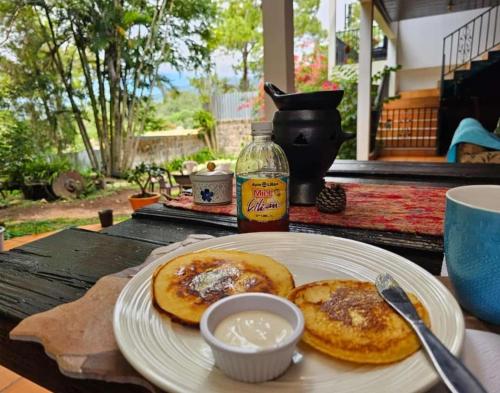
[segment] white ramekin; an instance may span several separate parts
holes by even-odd
[[[240,381],[254,383],[270,380],[282,375],[290,365],[297,344],[303,334],[304,326],[304,318],[299,308],[285,298],[263,293],[244,293],[223,298],[210,306],[203,314],[200,324],[201,334],[212,350],[216,366],[229,377]],[[213,333],[218,324],[227,317],[238,312],[254,310],[268,311],[284,318],[292,325],[292,334],[282,343],[276,347],[257,351],[228,345],[217,339]]]

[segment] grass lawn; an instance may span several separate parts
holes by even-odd
[[[5,222],[6,231],[5,234],[5,239],[9,239],[22,236],[34,234],[38,234],[72,227],[99,223],[98,217],[94,217],[90,218],[61,218],[49,220],[32,221],[24,222]],[[120,216],[113,216],[114,224],[121,222],[129,218],[129,215],[124,215]]]

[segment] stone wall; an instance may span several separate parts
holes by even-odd
[[[218,120],[216,128],[217,142],[219,150],[227,154],[238,155],[242,148],[251,141],[251,120]]]
[[[198,130],[171,130],[173,131],[157,132],[151,133],[138,137],[138,142],[134,165],[143,161],[161,163],[170,161],[177,158],[195,153],[205,147],[204,141],[198,137]]]
[[[152,132],[138,137],[138,142],[137,149],[133,165],[137,165],[141,162],[151,162],[162,163],[171,161],[174,159],[193,154],[206,147],[203,139],[198,138],[198,130],[183,130],[179,129],[170,131]],[[251,120],[223,120],[217,122],[217,140],[220,151],[229,154],[237,156],[243,147],[251,141]],[[74,154],[69,157],[79,168],[88,168],[90,165],[86,152],[82,151]],[[100,155],[97,149],[95,154]]]

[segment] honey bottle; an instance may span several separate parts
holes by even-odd
[[[238,229],[240,233],[265,231],[288,231],[289,227],[289,165],[284,151],[272,141],[272,122],[256,122],[251,125],[252,142],[241,151],[236,164],[237,214]]]

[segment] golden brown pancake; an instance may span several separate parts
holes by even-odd
[[[288,298],[301,309],[305,318],[305,331],[302,340],[316,349],[333,357],[354,362],[378,364],[395,362],[405,358],[415,352],[420,346],[418,338],[407,324],[379,295],[373,283],[349,280],[330,280],[310,283],[296,288],[289,294]],[[407,294],[428,327],[430,325],[427,311],[413,294]]]
[[[156,306],[176,321],[188,325],[198,325],[202,314],[209,305],[218,300],[229,295],[246,292],[264,292],[286,297],[294,287],[293,278],[287,268],[269,257],[263,255],[236,251],[220,250],[208,250],[177,257],[157,268],[153,275],[153,301]]]

